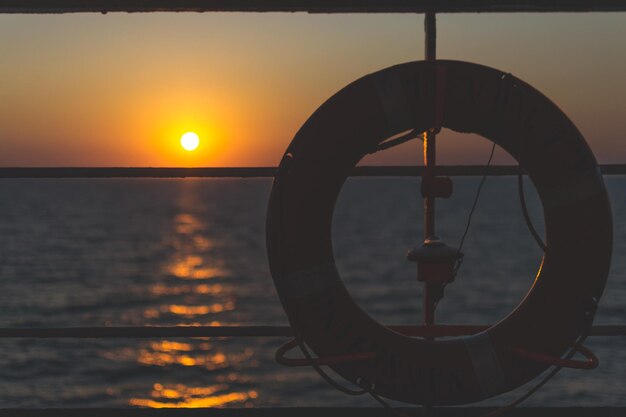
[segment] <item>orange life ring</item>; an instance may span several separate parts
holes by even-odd
[[[454,61],[405,63],[376,72],[353,82],[330,98],[306,121],[289,146],[277,172],[271,194],[267,220],[267,243],[270,268],[281,302],[297,335],[320,356],[339,356],[357,352],[375,352],[373,359],[333,364],[332,368],[346,379],[385,397],[416,404],[449,405],[475,402],[513,389],[536,377],[550,365],[516,354],[515,349],[556,357],[562,356],[589,327],[608,275],[612,246],[612,219],[609,201],[597,163],[585,140],[573,124],[551,101],[527,84],[506,73],[480,65]],[[533,182],[543,203],[546,228],[547,250],[535,282],[521,304],[503,320],[475,336],[429,341],[397,333],[372,319],[357,306],[342,283],[334,264],[331,240],[331,222],[335,201],[347,176],[360,159],[385,139],[410,129],[424,131],[438,124],[457,131],[476,133],[498,144],[518,160]],[[435,72],[446,76],[436,101],[432,80]]]

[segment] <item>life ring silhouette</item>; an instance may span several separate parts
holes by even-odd
[[[387,398],[418,404],[451,405],[479,401],[513,389],[536,377],[550,365],[519,354],[520,350],[560,358],[589,327],[607,279],[612,249],[612,219],[609,201],[596,160],[580,132],[552,102],[529,85],[510,75],[481,65],[455,61],[421,62],[400,64],[366,76],[346,86],[320,106],[295,135],[277,171],[270,198],[267,219],[267,247],[271,273],[282,304],[296,335],[320,357],[344,355],[356,352],[374,352],[373,358],[330,365],[337,373],[352,382]],[[411,129],[425,131],[438,125],[457,131],[479,134],[497,144],[518,160],[536,187],[544,209],[547,250],[534,283],[521,304],[503,320],[475,336],[429,341],[400,334],[377,322],[357,306],[342,283],[334,263],[331,238],[331,223],[335,201],[346,178],[361,158],[389,137]],[[434,71],[445,77],[436,93],[432,83]]]

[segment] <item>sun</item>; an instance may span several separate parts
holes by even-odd
[[[187,151],[193,151],[197,149],[199,145],[200,141],[199,137],[196,133],[192,132],[188,132],[183,134],[180,140],[180,143],[183,148]]]

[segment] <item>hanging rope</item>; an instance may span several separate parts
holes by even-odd
[[[487,178],[488,174],[488,170],[486,170],[477,188],[476,194],[471,208],[468,217],[465,229],[461,238],[459,244],[457,251],[460,255],[461,254],[464,243],[469,231],[474,213],[478,203],[483,186]],[[492,162],[495,152],[497,144],[493,143],[489,157],[486,164],[486,168],[488,169]],[[456,275],[463,262],[463,257],[461,256],[457,262],[455,269],[454,275]]]

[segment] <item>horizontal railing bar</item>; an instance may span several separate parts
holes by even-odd
[[[212,12],[298,12],[321,13],[421,13],[431,10],[439,13],[490,12],[593,12],[626,11],[626,1],[622,0],[0,0],[0,13],[57,13],[80,12]]]
[[[149,338],[172,337],[289,337],[294,335],[288,326],[129,326],[127,327],[84,327],[62,328],[0,328],[0,338],[13,337],[56,338]]]
[[[276,171],[276,167],[238,167],[184,168],[176,167],[172,168],[132,167],[110,167],[105,168],[99,167],[57,167],[29,168],[0,168],[0,178],[170,178],[203,177],[229,178],[273,177]]]
[[[149,417],[153,416],[164,417],[172,416],[183,417],[288,417],[350,416],[355,415],[362,417],[376,417],[398,415],[406,415],[412,417],[428,417],[434,414],[440,417],[461,417],[486,415],[499,409],[495,407],[479,407],[471,406],[437,407],[434,412],[424,407],[394,407],[395,413],[387,412],[367,402],[365,406],[347,407],[274,407],[192,408],[75,408],[23,409],[0,409],[0,415],[16,417],[82,417],[89,415],[124,417]],[[613,417],[626,415],[626,407],[566,407],[550,406],[538,407],[534,406],[509,409],[504,415],[508,417]]]
[[[127,338],[131,339],[146,338],[211,337],[293,337],[293,333],[290,327],[286,326],[146,326],[144,327],[85,327],[63,328],[0,328],[0,338]],[[475,334],[490,327],[485,325],[438,325],[434,326],[388,326],[393,330],[407,335],[423,337],[429,335],[440,337],[447,336],[461,336]],[[626,325],[597,325],[592,328],[590,336],[626,336]]]
[[[0,169],[0,178],[183,178],[187,177],[206,178],[254,178],[273,177],[278,169],[274,167],[209,167],[187,168],[116,167],[6,167]],[[509,165],[497,166],[469,165],[437,166],[438,173],[442,175],[455,176],[477,176],[481,175],[500,176],[518,175],[518,167]],[[374,176],[385,177],[406,176],[413,177],[423,175],[423,166],[358,166],[352,171],[351,176]],[[600,166],[603,175],[626,175],[626,164],[609,164]]]
[[[347,416],[356,415],[360,417],[375,417],[397,415],[405,415],[413,417],[428,417],[434,414],[440,417],[461,417],[486,415],[499,409],[495,407],[479,407],[471,406],[437,407],[434,412],[424,407],[394,407],[396,413],[384,412],[379,407],[373,406],[344,407],[270,407],[198,408],[163,408],[159,409],[143,408],[75,408],[23,409],[0,409],[0,415],[16,417],[82,417],[86,415],[92,415],[122,417],[149,417],[153,416],[164,417],[172,416],[217,417],[291,417]],[[626,415],[626,407],[568,407],[548,406],[538,407],[534,406],[509,409],[504,415],[508,417],[613,417]]]

